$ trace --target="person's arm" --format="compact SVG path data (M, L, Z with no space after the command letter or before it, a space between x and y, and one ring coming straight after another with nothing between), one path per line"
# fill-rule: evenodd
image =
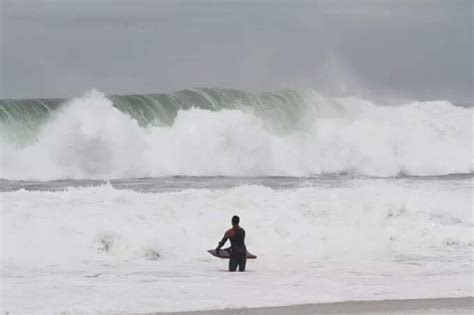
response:
M228 232L226 232L223 237L221 241L219 242L217 247L216 249L216 253L218 254L220 249L221 249L229 238Z
M216 249L217 254L219 251L226 242L228 238L225 234L224 236L220 242L219 241L218 245Z

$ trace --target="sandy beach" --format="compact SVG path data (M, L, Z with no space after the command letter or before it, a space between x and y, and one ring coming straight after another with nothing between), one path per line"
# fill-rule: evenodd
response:
M272 315L295 314L303 315L310 314L472 314L474 310L474 297L461 297L457 298L410 299L400 300L362 301L351 301L331 303L306 304L300 305L272 307L230 309L186 312L156 313L149 313L146 315L157 315L161 314L174 315L248 315L274 314Z

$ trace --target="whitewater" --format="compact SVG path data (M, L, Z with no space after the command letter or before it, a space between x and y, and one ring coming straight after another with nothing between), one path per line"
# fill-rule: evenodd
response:
M73 99L0 100L1 309L13 313L48 314L54 312L154 312L282 305L336 301L473 296L473 277L473 109L441 101L412 101L389 106L354 97L340 98L325 96L311 89L273 91L254 93L228 89L191 89L170 93L143 95L107 95L95 90ZM247 248L259 258L247 263L247 273L228 273L226 263L205 253L215 247L236 213L247 232ZM227 292L239 291L238 300Z

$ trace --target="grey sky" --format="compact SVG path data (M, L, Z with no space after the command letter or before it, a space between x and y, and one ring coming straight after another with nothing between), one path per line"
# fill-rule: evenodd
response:
M76 96L92 88L116 94L164 92L192 87L223 87L260 90L288 87L314 88L328 94L349 95L388 99L448 99L454 102L472 104L473 90L473 2L468 0L438 1L311 1L304 2L286 1L244 2L240 1L115 1L109 0L87 1L69 0L63 1L1 0L1 65L0 98L58 97Z

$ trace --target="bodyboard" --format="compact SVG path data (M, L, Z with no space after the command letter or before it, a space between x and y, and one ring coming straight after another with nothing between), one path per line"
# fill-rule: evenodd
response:
M208 250L208 251L212 256L224 259L229 259L230 257L230 248L226 248L224 249L220 249L219 251L219 255L217 254L215 249ZM258 257L252 254L247 251L246 256L247 259L255 259Z

